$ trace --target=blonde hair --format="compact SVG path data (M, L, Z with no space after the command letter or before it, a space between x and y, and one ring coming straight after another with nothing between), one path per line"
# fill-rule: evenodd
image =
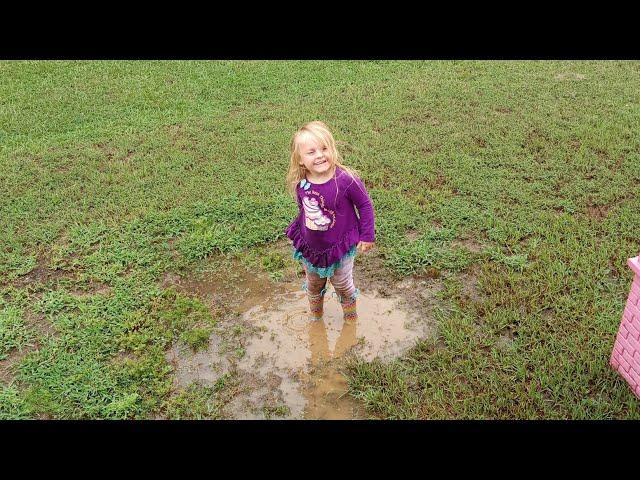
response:
M293 136L290 145L290 163L288 172L286 178L287 189L295 199L297 184L306 176L306 168L301 164L301 158L298 139L304 134L311 135L320 145L328 148L329 152L328 159L332 169L339 167L346 171L352 178L358 175L357 171L342 164L343 160L336 147L336 143L332 134L326 125L320 121L312 121L301 127Z

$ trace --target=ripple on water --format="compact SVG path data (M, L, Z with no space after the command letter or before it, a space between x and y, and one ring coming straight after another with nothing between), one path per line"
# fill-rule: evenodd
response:
M269 309L255 307L244 314L244 319L259 327L262 333L252 338L247 345L245 356L239 366L246 369L258 369L263 374L276 371L282 378L296 378L300 381L288 382L288 390L283 392L285 401L299 411L300 391L306 400L305 418L353 418L357 405L347 393L348 387L345 377L340 373L340 360L350 351L362 359L370 361L377 357L386 360L396 357L414 345L415 341L430 334L433 328L418 316L402 309L398 298L381 297L375 292L361 294L358 300L358 322L343 322L341 306L335 298L328 295L325 300L323 321L309 321L307 297L303 291L271 302Z

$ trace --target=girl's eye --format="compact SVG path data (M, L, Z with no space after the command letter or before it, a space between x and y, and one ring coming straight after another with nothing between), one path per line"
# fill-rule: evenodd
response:
M324 146L323 151L327 150L327 147L325 147Z

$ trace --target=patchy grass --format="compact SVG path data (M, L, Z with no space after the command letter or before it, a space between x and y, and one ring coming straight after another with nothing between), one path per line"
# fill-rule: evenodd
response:
M186 419L193 420L214 419L222 419L222 408L228 400L222 392L232 382L230 374L226 374L221 377L211 386L203 385L196 383L192 383L186 388L180 390L164 402L162 409L163 418L175 420Z
M23 318L24 314L22 310L12 306L8 306L0 310L0 361L6 359L9 353L14 349L21 350L33 339L32 331L25 326Z
M0 61L0 217L0 362L10 361L21 348L25 352L13 366L14 376L0 385L0 418L218 418L217 395L225 395L227 383L215 394L203 386L175 393L164 351L176 340L201 349L218 319L202 301L159 286L165 272L192 272L202 259L231 254L279 279L289 274L287 251L276 248L297 208L284 190L290 135L304 122L318 117L332 127L348 164L360 170L375 202L381 265L390 275L445 275L441 294L449 306L435 311L440 338L416 346L406 356L389 364L355 362L349 369L351 393L379 418L640 418L638 402L607 363L631 278L625 259L638 253L639 199L630 188L640 180L639 62L465 62L308 61L136 62ZM467 274L473 267L478 293L471 299L448 274ZM29 315L35 315L52 329L33 326ZM466 248L463 239L473 239L479 248Z
M28 419L32 418L33 413L29 408L20 392L14 386L6 386L2 385L0 391L0 420L9 420Z
M266 419L273 419L281 417L285 417L290 414L290 408L285 405L279 405L274 407L268 406L263 407L263 413Z

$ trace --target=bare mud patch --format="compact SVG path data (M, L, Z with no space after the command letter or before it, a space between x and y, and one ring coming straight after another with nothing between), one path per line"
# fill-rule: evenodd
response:
M597 220L601 220L607 216L610 207L606 205L587 205L587 216L593 219Z
M467 250L472 253L481 253L485 247L478 242L472 239L464 239L462 240L455 240L452 242L452 246L462 248Z
M421 235L419 231L414 229L409 229L405 234L405 238L406 236L407 240L412 241L412 242L418 239L420 236Z
M53 336L57 336L57 331L51 321L47 319L44 315L40 313L36 313L28 309L25 313L24 321L26 326L36 332L38 336L44 337Z
M66 279L75 280L75 273L59 269L51 269L46 266L48 260L39 260L34 268L29 272L16 278L10 284L17 288L35 288L39 285L44 285L52 281L60 281Z
M516 335L513 329L509 327L507 327L501 331L495 342L495 346L500 350L507 351L514 347L513 345Z
M71 294L78 298L87 298L96 295L103 296L107 296L111 294L113 290L112 287L106 284L92 280L89 280L88 283L79 285L79 288L74 288L71 290Z
M462 287L461 294L465 301L470 301L474 303L481 302L484 298L479 288L477 274L476 270L472 268L468 273L464 273L460 275L460 279L462 283Z
M17 366L21 361L33 348L30 347L19 349L15 349L10 352L7 357L0 361L0 384L8 385L13 383L16 372Z
M233 397L223 408L223 417L238 419L282 418L287 419L348 419L367 418L362 406L349 395L347 381L342 372L346 361L354 356L368 362L376 358L386 361L400 356L420 339L435 335L436 326L429 312L441 283L436 280L406 279L399 283L385 276L369 276L361 265L378 260L371 258L362 260L355 272L356 285L362 290L358 299L358 320L344 323L341 307L329 284L324 304L323 321L310 321L306 293L301 290L301 280L295 276L283 282L272 282L266 274L246 271L237 264L227 270L193 279L165 276L163 283L196 294L212 303L222 302L231 308L232 313L224 318L212 336L206 350L194 353L185 346L176 343L167 353L167 359L174 367L174 387L179 388L194 382L213 384L223 375L232 375L238 386Z
M497 339L495 343L496 347L500 350L507 351L512 347L513 342L513 338L505 334L506 335L500 335Z
M376 251L360 256L356 260L356 268L354 268L354 281L357 287L364 291L376 290L381 296L391 296L399 293L398 284L402 279L385 267L384 260Z

